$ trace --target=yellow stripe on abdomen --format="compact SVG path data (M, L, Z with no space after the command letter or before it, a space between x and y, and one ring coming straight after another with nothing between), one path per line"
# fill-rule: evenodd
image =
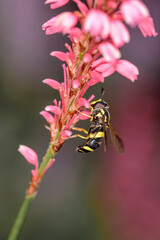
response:
M85 147L84 145L82 149L89 151L91 151L91 152L95 150L93 149L86 145Z

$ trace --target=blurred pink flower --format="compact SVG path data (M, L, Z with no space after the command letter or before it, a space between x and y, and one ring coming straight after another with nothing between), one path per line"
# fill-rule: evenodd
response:
M111 63L102 63L96 67L96 70L102 73L104 77L106 77L110 75L116 71L130 80L133 81L137 80L137 75L139 75L139 73L138 69L135 65L128 61L123 59L121 59Z
M93 38L94 36L95 38L95 40L98 41L106 39L108 37L110 29L110 20L107 14L100 10L92 9L91 9L86 17L84 24L84 28L85 32L89 32Z
M64 12L54 17L42 25L42 29L45 30L47 35L56 33L61 32L64 34L69 33L73 27L77 24L78 19L76 15L74 13L70 12Z
M129 32L127 28L120 20L116 19L112 19L110 25L110 35L114 44L118 47L120 47L124 45L124 44L129 42L130 40L130 36Z
M123 1L120 7L120 11L121 10L124 17L126 23L132 26L134 26L138 24L143 18L149 16L149 11L145 4L142 1L138 0L127 0Z
M157 36L157 33L156 33L154 24L153 19L149 16L148 16L144 18L138 23L138 26L144 37L150 36L148 37L155 36L153 37Z
M98 48L101 53L104 57L104 59L108 62L112 62L121 57L121 54L119 50L116 46L109 42L104 42L100 44L99 44Z

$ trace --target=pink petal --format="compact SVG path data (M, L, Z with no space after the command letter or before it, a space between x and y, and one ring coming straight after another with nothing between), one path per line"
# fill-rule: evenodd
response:
M59 90L61 86L61 84L55 80L51 79L46 79L42 81L44 83L48 85L57 90Z
M86 106L84 107L89 108L90 107L90 103L88 102L89 101L84 98L80 98L78 101L79 105L82 106Z
M88 3L89 8L92 8L93 0L87 0L87 5Z
M92 65L93 68L96 67L100 64L106 62L104 58L105 57L102 57L98 59L93 62Z
M29 163L34 165L37 166L38 166L38 157L35 151L28 147L24 145L20 145L18 149L18 150L26 159Z
M50 53L50 55L56 57L62 61L66 61L68 59L68 55L66 53L59 51L54 51Z
M49 111L57 115L61 115L62 111L60 108L61 107L50 105L49 105L44 108L46 109L44 110Z
M47 4L51 4L50 8L51 6L51 9L55 9L59 7L63 6L69 2L69 0L48 0L44 3Z
M92 76L90 77L98 81L103 82L104 82L104 78L103 75L95 70L93 70L90 75Z
M108 62L112 62L121 57L121 54L118 48L117 48L112 44L108 42L105 42L101 43L98 47L99 50L104 57L104 59Z
M138 26L144 37L150 36L148 37L154 36L154 37L158 35L158 33L156 32L153 20L149 15L148 17L146 17L142 20L140 21L142 22L139 22Z
M66 139L72 135L72 132L68 130L63 130L61 133L62 138Z
M105 63L100 65L95 69L100 72L101 72L104 77L107 77L114 73L116 69L115 68L115 64L111 63Z
M47 165L47 166L42 173L41 176L43 176L46 172L52 165L55 161L55 159L50 159L48 164Z
M112 39L114 44L118 47L120 47L124 45L124 44L129 42L130 40L130 35L128 30L124 24L119 20L115 19L117 20L112 20L111 23L110 35Z
M79 81L77 80L73 80L72 82L72 86L75 90L76 89L81 85Z
M54 122L54 117L49 113L45 111L41 111L40 114L41 115L45 118L48 123L50 123Z
M137 80L137 76L139 73L138 69L135 65L130 62L126 60L119 60L117 63L116 67L116 71L120 73L120 74L124 76L130 80L133 81Z
M88 102L91 102L94 97L96 96L92 94L90 98L89 97Z
M86 5L79 0L74 0L72 1L76 2L79 9L84 16L88 13L88 9Z
M81 111L78 117L79 117L80 120L85 120L89 118L90 118L90 111Z

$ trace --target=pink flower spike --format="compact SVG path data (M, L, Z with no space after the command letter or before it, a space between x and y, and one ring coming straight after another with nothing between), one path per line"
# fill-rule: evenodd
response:
M45 107L45 110L53 113L57 115L61 115L62 111L60 108L61 107L50 105L49 105Z
M62 138L66 139L72 135L72 132L68 130L63 130L61 133Z
M52 4L50 5L51 9L55 9L65 5L71 0L48 0L44 3L47 4Z
M61 84L55 80L51 79L47 79L43 80L43 82L44 83L57 90L59 90L61 86Z
M88 63L92 61L92 56L88 53L86 53L83 57L83 61L86 63Z
M136 80L137 80L137 75L139 75L139 73L138 69L135 65L130 62L126 60L119 60L117 63L116 67L116 71L127 78L133 82Z
M100 41L102 39L106 39L108 37L110 29L110 20L107 14L100 10L92 9L91 9L87 15L87 16L84 23L84 29L85 31L90 33L92 37L95 37L96 39L96 41ZM98 21L95 20L98 19Z
M72 82L72 86L75 90L76 89L81 85L79 81L77 80L73 80Z
M130 35L128 30L124 24L119 20L115 19L114 21L114 18L111 22L111 24L110 35L112 39L114 44L118 47L120 47L124 45L124 44L129 42L130 40Z
M122 13L126 23L134 27L137 24L145 17L149 16L149 11L145 4L142 1L138 0L126 0L128 1L123 1L120 7L120 9Z
M153 20L149 15L148 17L146 17L142 20L140 21L142 22L139 22L138 26L144 37L150 36L148 37L154 36L154 37L158 35L158 34L155 30L155 28Z
M53 123L54 119L54 117L49 113L45 111L41 111L40 114L41 115L42 115L49 124Z
M80 115L78 116L80 120L85 120L89 118L90 118L90 111L82 111L78 114Z
M56 57L62 61L65 61L69 58L67 54L63 52L59 51L54 51L50 53L50 55Z
M38 166L38 157L35 151L28 147L24 145L20 145L18 149L18 150L26 159L29 163L34 165L37 166Z
M84 16L88 13L88 9L86 5L86 4L83 3L79 0L73 0L77 5L79 9Z
M105 42L101 43L98 47L99 50L104 57L104 59L108 62L114 62L115 60L120 58L121 56L121 54L118 48L117 48L112 44L108 42Z
M82 106L86 106L84 107L89 108L90 107L90 103L88 102L89 101L84 98L80 98L78 101L79 105Z

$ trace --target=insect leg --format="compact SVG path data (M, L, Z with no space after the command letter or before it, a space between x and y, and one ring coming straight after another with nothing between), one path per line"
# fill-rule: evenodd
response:
M76 134L71 136L68 138L72 138L79 137L84 139L88 139L88 138L79 134Z
M82 131L87 134L88 134L88 131L82 128L74 127L71 129L78 131Z

